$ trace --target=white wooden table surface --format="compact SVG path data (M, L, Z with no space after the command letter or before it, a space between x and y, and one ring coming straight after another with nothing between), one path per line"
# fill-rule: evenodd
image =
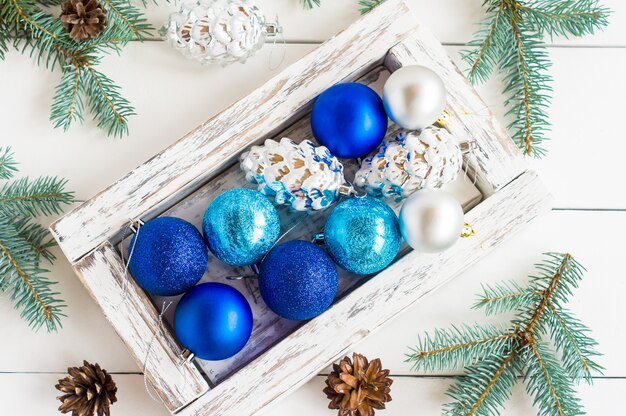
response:
M474 321L486 321L481 312L469 311L482 282L494 282L504 279L524 279L544 251L569 251L590 270L570 306L593 330L604 356L600 361L607 369L592 387L581 385L579 391L589 415L621 415L626 413L626 360L623 346L626 341L626 274L621 267L626 231L626 201L624 163L626 142L618 124L624 118L623 97L626 93L626 1L604 0L614 11L609 28L596 36L579 39L555 39L548 47L553 60L554 96L551 117L554 126L546 158L533 162L556 197L556 209L522 233L513 237L485 260L405 313L358 347L358 352L381 359L395 379L389 408L381 416L438 415L446 397L444 393L454 373L426 376L413 373L403 357L418 335L435 328ZM201 67L180 57L163 42L156 40L128 45L121 56L106 57L102 69L123 86L125 95L135 104L140 115L130 121L131 136L122 140L108 139L91 123L73 127L68 134L53 129L48 121L50 101L60 74L47 72L13 51L0 66L0 145L11 145L26 175L52 174L67 177L79 200L87 199L234 101L248 94L274 74L268 69L269 45L246 64L228 67ZM152 401L144 389L142 374L65 261L59 259L52 271L69 306L63 330L57 334L33 333L18 316L5 296L0 296L0 416L45 416L58 414L54 385L70 365L78 365L85 359L98 362L113 373L119 388L119 401L112 409L115 416L166 415L161 405ZM358 17L356 0L322 0L323 8L304 12L296 0L258 0L267 16L279 15L287 40L285 65L295 61ZM455 60L483 13L480 0L411 0L422 22L433 30ZM324 378L319 376L269 411L272 416L333 416L321 391ZM518 387L504 415L532 415L532 402ZM497 81L478 88L490 107L501 117L504 111ZM167 4L149 9L150 20L159 27L175 5Z

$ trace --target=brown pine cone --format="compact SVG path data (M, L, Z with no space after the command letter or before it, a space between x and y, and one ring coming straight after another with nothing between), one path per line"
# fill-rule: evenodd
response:
M60 18L65 29L71 38L77 41L86 41L96 37L105 30L107 22L106 11L102 5L98 0L67 0L62 6L62 12Z
M333 364L333 370L329 375L326 381L326 387L323 391L331 401L328 409L338 409L338 416L375 416L375 409L380 410L385 409L385 403L391 401L390 387L393 382L388 376L390 370L382 370L382 365L380 359L376 359L370 362L361 354L353 353L353 361L347 356L342 359L339 364Z
M59 380L59 384L55 385L56 389L66 394L56 398L62 402L58 410L63 414L72 412L72 416L110 416L110 405L116 402L117 387L111 376L97 364L93 365L84 360L82 367L76 367L68 368L69 376Z

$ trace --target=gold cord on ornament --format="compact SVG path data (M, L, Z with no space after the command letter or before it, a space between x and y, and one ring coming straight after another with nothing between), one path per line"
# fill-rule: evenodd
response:
M467 238L475 236L476 234L475 230L471 224L465 221L463 229L460 235L461 238Z

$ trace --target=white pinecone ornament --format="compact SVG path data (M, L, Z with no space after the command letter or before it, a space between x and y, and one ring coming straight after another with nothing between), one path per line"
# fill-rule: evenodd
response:
M288 138L284 138L279 142L272 140L267 140L263 146L253 146L249 151L242 154L240 166L249 182L258 185L258 190L266 195L273 197L277 204L290 206L294 210L298 211L323 210L335 202L340 196L340 189L345 182L343 169L343 165L324 146L317 146L309 140L305 140L298 144Z
M405 198L421 188L439 188L445 184L455 180L458 176L462 168L462 153L458 142L446 129L430 127L419 132L400 132L394 139L385 139L376 152L363 160L360 170L356 174L354 184L372 196L387 198Z
M250 4L245 0L194 0L183 2L179 10L171 15L168 23L161 32L165 39L176 49L180 50L183 55L196 60L203 64L212 63L218 63L224 66L236 62L244 62L258 50L262 47L267 37L275 35L281 31L277 24L266 24L264 16L256 6Z

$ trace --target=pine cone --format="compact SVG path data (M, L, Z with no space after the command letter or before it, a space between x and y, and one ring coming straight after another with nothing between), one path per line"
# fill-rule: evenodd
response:
M333 370L329 375L326 381L327 386L323 391L331 401L328 409L338 409L338 416L375 416L375 409L381 410L385 408L385 403L391 401L390 387L393 382L388 376L390 370L382 370L382 365L380 359L376 359L370 362L362 355L354 353L352 362L347 356L342 359L339 364L333 364Z
M76 367L68 368L69 376L59 380L59 384L55 386L57 390L61 391L64 395L56 398L62 402L58 410L63 414L72 412L72 416L92 416L96 414L99 416L110 416L110 405L117 401L116 395L117 389L116 384L106 370L102 369L99 364L93 365L84 360L82 367Z
M105 30L107 22L106 11L98 0L67 0L62 6L61 20L65 29L71 38L77 41L86 41L96 37Z

